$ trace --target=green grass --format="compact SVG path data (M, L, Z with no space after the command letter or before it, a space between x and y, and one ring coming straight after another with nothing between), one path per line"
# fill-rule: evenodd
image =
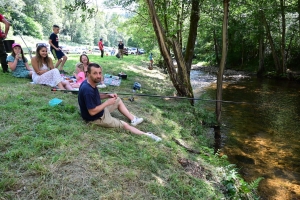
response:
M89 125L83 122L78 112L77 94L58 92L52 92L49 87L45 86L30 84L30 80L13 78L10 74L0 73L0 108L1 112L0 119L0 199L170 199L225 199L229 197L223 182L229 170L225 172L225 168L228 164L225 159L213 155L211 137L199 123L206 118L200 106L191 107L188 101L180 100L145 97L138 97L132 102L124 100L127 107L136 115L146 120L138 126L141 130L150 131L162 137L164 141L157 143L147 137L137 136L120 129L110 129ZM151 71L147 70L147 56L129 56L120 61L115 56L102 58L98 55L90 55L90 61L99 63L104 69L104 73L116 75L120 72L128 74L128 80L123 80L120 87L109 86L101 91L105 92L132 93L132 86L135 81L140 82L142 86L138 93L147 94L174 95L175 92L168 77L157 68ZM188 153L174 142L172 138L182 139L187 144L193 148L211 155L193 155ZM79 59L79 55L69 55L65 70L72 73ZM54 98L59 98L63 100L63 105L51 107L47 103ZM189 159L188 164L183 166L177 161L181 159ZM113 115L126 121L125 117L113 112ZM221 167L223 173L219 173Z

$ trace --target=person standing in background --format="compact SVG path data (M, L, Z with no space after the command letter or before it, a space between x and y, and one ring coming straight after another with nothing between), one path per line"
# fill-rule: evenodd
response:
M124 43L123 45L122 41L123 40L119 41L118 48L118 53L120 57L120 59L123 59L123 55L124 51L123 53L124 47Z
M101 37L98 43L98 46L101 53L101 57L103 57L104 53L103 39Z
M59 33L59 26L55 25L53 25L53 33L50 35L49 40L50 47L51 53L52 53L54 57L57 62L55 65L55 68L58 68L59 66L59 70L61 74L66 74L66 73L63 69L64 65L68 58L62 51L59 47L59 39L57 34Z
M113 49L111 51L111 56L115 55L115 48L113 46Z
M1 25L0 28L0 59L3 72L4 73L8 73L8 65L6 59L7 59L7 55L4 44L3 40L6 38L9 30L10 24L5 17L1 14L0 15L0 22L4 23L5 25L4 33L1 29Z
M150 53L149 58L148 56L150 63L148 69L151 70L153 69L153 55L154 54Z

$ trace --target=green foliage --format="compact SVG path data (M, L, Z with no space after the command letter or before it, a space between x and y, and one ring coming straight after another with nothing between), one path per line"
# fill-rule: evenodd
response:
M130 38L129 38L127 42L127 45L131 47L139 47L138 43L132 40L134 39Z
M30 36L40 39L44 38L43 37L42 28L40 24L33 19L21 13L16 13L12 12L11 15L13 22L14 33L17 34L26 35Z
M84 0L74 0L76 1L66 5L65 6L63 9L64 9L68 12L74 12L78 10L82 10L84 12L81 15L81 22L85 22L86 18L91 18L95 16L95 11L96 13L97 8L89 6L88 5Z
M226 197L229 199L237 199L235 200L242 199L259 199L259 198L256 193L256 190L258 186L260 181L264 179L261 177L257 179L250 183L250 184L244 181L239 174L238 175L237 169L234 168L234 165L229 165L227 166L218 168L217 173L222 179L222 182L225 188L226 193Z

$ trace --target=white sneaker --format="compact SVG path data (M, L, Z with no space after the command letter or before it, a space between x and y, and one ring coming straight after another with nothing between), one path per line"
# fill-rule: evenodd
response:
M97 85L97 88L105 88L107 86L104 84L99 84L101 85Z
M161 138L158 136L157 136L150 132L147 132L146 135L151 138L157 142L161 141L163 139Z
M135 115L134 118L131 122L131 125L134 126L135 126L143 122L143 118L137 118Z

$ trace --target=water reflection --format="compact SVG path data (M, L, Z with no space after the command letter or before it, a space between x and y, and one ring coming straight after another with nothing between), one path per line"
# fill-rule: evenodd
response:
M222 121L221 134L226 136L221 138L222 153L226 154L231 162L236 164L244 178L248 181L252 181L259 177L266 178L260 183L259 191L262 199L300 199L300 147L299 143L300 135L300 85L295 83L275 80L261 80L254 77L226 77L223 92L223 99L228 101L247 102L255 104L222 104ZM190 77L204 76L196 80L204 81L204 83L192 83L195 90L195 96L205 96L214 100L216 89L216 79L211 76L202 72L194 72ZM205 105L208 109L215 110L215 104L211 103ZM197 87L202 85L206 86L199 88Z

